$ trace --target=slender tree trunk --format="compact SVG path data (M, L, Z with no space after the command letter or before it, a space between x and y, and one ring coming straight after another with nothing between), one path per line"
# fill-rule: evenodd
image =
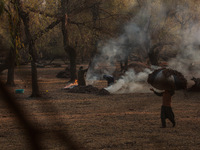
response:
M31 64L32 82L32 97L39 97L40 95L38 83L37 71L36 62L36 54L35 41L44 34L53 28L61 22L61 19L57 19L57 20L53 22L48 26L47 27L36 34L35 35L31 35L29 24L30 22L29 13L25 12L22 7L21 2L22 1L17 1L17 6L18 4L20 18L22 18L24 24L24 28L27 41L29 48L29 53L31 56Z
M76 78L77 80L76 69L76 50L69 45L68 32L68 21L67 10L68 0L67 1L63 0L61 0L62 10L63 16L62 23L62 27L63 41L64 49L67 54L68 54L70 62L70 79L71 77L70 81L73 82L74 82Z
M158 61L158 57L159 53L158 51L151 50L148 54L149 60L152 65L158 66L159 65Z
M91 58L93 58L97 51L97 47L98 45L97 40L98 36L96 31L95 29L97 26L98 25L97 22L100 16L99 12L100 12L99 10L100 6L99 8L100 3L96 3L95 5L94 3L91 9L92 15L93 27L92 40L93 50L91 56Z
M32 58L31 62L31 66L32 80L32 93L31 97L39 97L40 95L38 83L37 71L36 60L36 54L35 43L32 41L30 41L29 46L29 52Z
M20 31L20 22L18 10L18 7L16 7L16 4L19 2L16 0L13 1L13 6L15 13L16 14L8 12L9 22L10 36L12 44L11 48L10 49L8 65L8 66L7 83L5 84L12 86L14 86L15 85L14 80L14 73L16 57L17 44L19 44L17 40L18 40L19 35Z
M76 50L74 48L70 47L68 47L68 49L67 49L69 54L70 60L70 67L71 81L75 81L76 78L77 80L76 67Z
M6 84L10 86L14 86L15 85L14 80L14 73L15 65L16 53L16 49L15 48L11 48L9 56L10 60L9 58L10 61L8 65L7 81Z
M29 44L29 53L31 56L31 65L32 81L32 93L31 97L39 97L40 95L37 76L36 58L36 54L35 43L31 34L29 24L29 14L23 11L21 7L20 8L20 17L22 18L24 25L25 30L25 34Z
M160 51L164 45L170 45L174 43L158 43L152 46L151 47L148 54L149 60L152 65L154 65L158 66L159 64L158 59L159 61L159 55Z
M74 82L77 77L76 72L76 50L70 46L69 47L68 40L68 32L67 30L65 21L63 19L62 23L62 27L63 39L64 49L67 54L68 54L70 62L70 79L71 77L70 81Z

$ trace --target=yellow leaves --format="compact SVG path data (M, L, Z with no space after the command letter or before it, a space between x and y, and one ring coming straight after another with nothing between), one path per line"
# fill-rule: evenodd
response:
M24 43L21 42L20 36L16 36L15 40L16 50L16 51L22 48L24 48Z
M22 48L26 48L25 47L24 43L21 44Z
M20 41L20 37L16 36L15 40L16 48L17 49L19 47L21 47Z
M18 64L21 59L21 56L19 52L23 47L24 49L24 43L22 43L20 36L16 36L15 39L15 43L14 41L15 47L15 49L17 62Z

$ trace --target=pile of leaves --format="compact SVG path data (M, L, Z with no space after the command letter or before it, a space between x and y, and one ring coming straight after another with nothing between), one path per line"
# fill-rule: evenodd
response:
M147 82L152 85L158 73L161 71L165 78L167 78L171 76L173 76L175 81L175 89L177 90L182 89L186 89L187 87L187 81L183 75L179 72L178 71L166 68L160 68L162 69L158 69L153 72L150 74L149 74Z

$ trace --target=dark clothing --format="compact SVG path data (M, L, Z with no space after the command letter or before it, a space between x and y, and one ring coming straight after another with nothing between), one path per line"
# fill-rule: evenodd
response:
M171 107L171 98L174 94L174 91L169 91L165 90L164 92L159 93L155 91L153 92L158 96L162 96L163 98L163 100L161 110L161 117L162 127L166 127L166 121L164 121L168 118L172 123L174 128L175 125L174 114Z
M107 80L108 86L112 85L114 82L114 77L110 75L103 75L103 78Z
M162 127L166 127L166 121L167 117L172 123L174 128L175 124L175 120L174 119L175 117L171 107L169 106L162 106L161 109L161 119Z
M88 69L83 70L81 67L78 72L78 85L81 86L86 86L85 77L85 73L86 73Z

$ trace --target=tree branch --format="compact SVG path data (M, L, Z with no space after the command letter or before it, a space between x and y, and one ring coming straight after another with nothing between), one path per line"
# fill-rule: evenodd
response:
M43 30L40 31L34 35L33 36L33 41L34 41L41 37L50 30L52 29L61 22L62 18L61 18L57 19L57 20L53 22L49 25Z
M40 14L46 17L57 18L61 18L62 16L62 14L61 13L53 14L47 13L44 11L38 10L34 8L27 6L26 5L26 9L27 9L32 12Z

